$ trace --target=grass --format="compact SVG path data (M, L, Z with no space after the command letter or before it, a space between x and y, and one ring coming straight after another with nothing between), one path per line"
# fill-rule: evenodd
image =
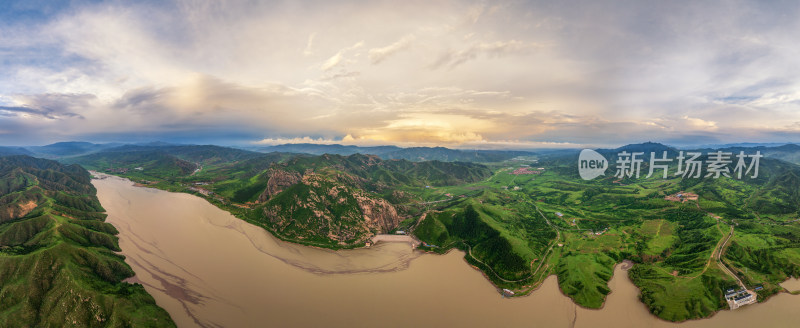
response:
M616 263L615 260L604 254L600 253L592 254L583 253L581 254L569 254L560 260L556 269L559 285L562 291L569 296L579 305L589 308L600 308L604 302L606 295L611 291L608 287L608 282L611 278L613 274L613 268Z
M331 214L331 226L357 224L358 214L352 202L346 200L336 203L322 195L334 185L346 185L350 192L390 200L404 217L399 227L406 229L416 226L414 235L431 246L422 249L437 252L458 248L467 251L466 260L483 271L496 287L513 289L523 296L551 274L557 274L562 291L582 306L596 308L603 304L614 264L626 259L636 263L629 275L642 291L642 299L653 313L666 320L678 321L705 317L726 306L721 292L735 284L733 278L720 270L711 256L732 225L735 230L734 237L723 251L725 263L748 284L765 286L759 294L761 300L777 291L777 281L800 274L800 223L794 221L800 212L800 179L790 164L764 161L760 180L676 178L672 167L666 180L659 177L618 180L610 175L590 181L583 181L578 177L573 164L542 158L534 167L545 167L541 174L521 175L509 174L524 164L514 161L488 164L493 173L474 165L463 167L431 163L415 164L396 162L377 166L365 157L306 156L298 158L249 159L238 163L218 163L207 165L197 175L167 176L168 170L154 171L162 175L156 187L184 191L193 182L207 182L216 195L204 197L237 216L264 227L282 239L322 247L338 248L343 246L315 235L318 230L305 225L313 211ZM325 176L330 184L311 192L300 187L288 188L267 202L251 209L236 206L255 200L268 183L271 166L302 174L308 169ZM698 193L700 200L683 203L667 201L665 197L682 191ZM265 221L263 210L279 208L278 214ZM279 220L294 221L288 227L280 227ZM425 219L417 224L416 219L424 215ZM298 202L309 206L292 207Z
M0 186L13 186L0 193L0 259L0 327L175 327L166 311L157 306L154 299L138 284L121 282L135 274L118 253L117 230L111 225L104 222L105 216L96 196L87 171L63 166L51 161L35 159L16 160L0 157ZM8 182L25 181L21 185Z
M723 292L726 288L735 286L735 281L727 277L714 266L699 277L691 278L675 277L662 271L650 264L637 264L628 272L631 278L641 291L641 299L650 309L656 315L664 319L672 321L682 321L695 318L708 316L716 311L725 307Z
M643 235L652 237L647 241L647 247L645 250L645 254L656 256L661 254L670 247L672 246L677 239L677 237L673 235L674 228L674 224L664 219L659 219L655 220L648 220L643 222L639 233Z

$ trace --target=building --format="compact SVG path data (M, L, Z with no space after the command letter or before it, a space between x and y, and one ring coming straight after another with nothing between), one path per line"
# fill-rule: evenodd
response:
M757 302L757 293L749 291L744 288L737 289L739 290L727 289L725 296L726 300L728 303L731 310L733 310L745 305L752 304Z
M427 243L423 241L423 243L422 241L423 246L431 248L437 248L440 246L429 244L427 244Z
M753 297L752 294L747 293L747 294L740 295L734 298L733 300L737 305L748 304L751 302Z

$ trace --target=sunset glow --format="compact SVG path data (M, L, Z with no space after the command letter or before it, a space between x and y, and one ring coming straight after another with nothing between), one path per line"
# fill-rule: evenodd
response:
M800 62L797 58L798 5L788 3L760 6L758 2L682 3L573 4L544 2L346 2L174 1L116 2L74 1L69 4L30 2L3 3L0 25L0 144L40 144L60 140L139 141L162 140L197 142L208 140L237 144L308 139L340 143L524 148L550 144L613 145L650 139L675 144L699 144L726 141L796 141L800 132Z

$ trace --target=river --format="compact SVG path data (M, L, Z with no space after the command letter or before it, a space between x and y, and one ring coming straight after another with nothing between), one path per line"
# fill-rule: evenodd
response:
M179 327L253 327L257 326L298 327L342 326L421 327L714 327L794 327L800 319L800 296L782 293L761 304L753 305L734 311L723 311L708 319L690 321L678 325L655 318L637 298L638 290L629 280L624 265L618 265L609 284L612 291L603 310L591 310L578 307L559 291L556 278L549 276L538 290L527 297L504 299L479 271L473 269L463 259L463 253L455 250L445 255L425 254L413 251L407 243L380 243L368 249L332 251L301 246L277 240L264 230L245 222L193 195L133 186L131 181L101 174L102 179L93 179L101 203L109 214L108 221L118 228L120 248L137 275L130 281L142 283L158 304L168 311Z

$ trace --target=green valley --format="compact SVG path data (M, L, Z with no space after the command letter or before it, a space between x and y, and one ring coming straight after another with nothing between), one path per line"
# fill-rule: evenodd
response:
M759 302L783 290L778 284L787 278L800 276L800 199L796 191L800 186L800 166L779 159L763 158L758 179L710 178L680 178L674 165L668 167L668 179L661 176L617 179L609 174L591 181L581 180L576 171L577 153L568 151L480 163L430 161L384 160L372 155L317 155L278 153L259 153L208 146L175 146L152 149L129 149L124 152L106 151L64 160L130 178L142 185L197 194L240 218L260 226L284 240L331 249L362 247L376 234L406 231L422 242L418 249L443 254L454 248L464 251L467 262L481 270L505 296L523 296L535 291L548 275L557 275L560 289L582 307L600 308L605 301L614 266L624 260L633 261L630 278L641 289L641 299L655 315L672 322L705 317L727 307L725 291L742 286L757 293ZM650 151L677 154L677 150L658 144L649 143L602 151L612 164L618 151ZM647 173L647 161L641 169Z

